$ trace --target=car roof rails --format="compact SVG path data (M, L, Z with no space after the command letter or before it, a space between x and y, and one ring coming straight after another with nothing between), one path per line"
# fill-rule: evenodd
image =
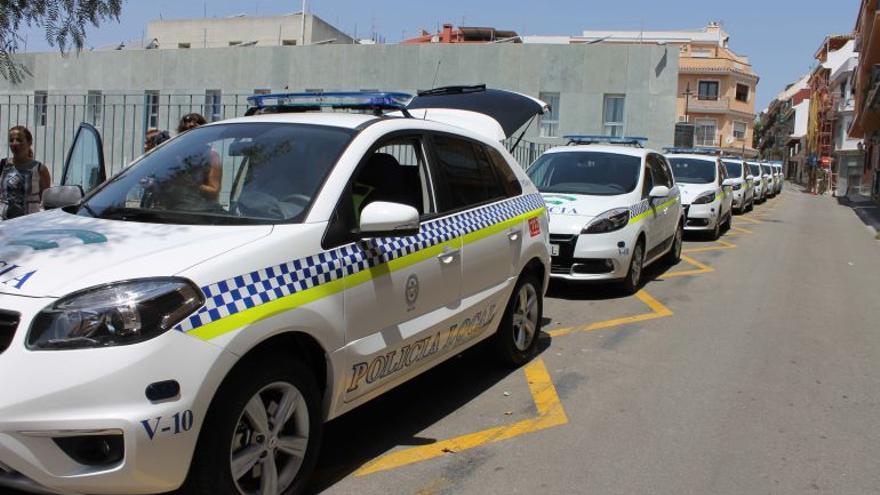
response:
M704 147L668 147L663 149L666 154L684 154L709 155L719 157L723 156L720 150L716 148Z
M375 116L380 116L387 112L400 112L406 117L412 117L406 107L412 98L411 94L394 92L365 92L323 92L281 93L249 96L248 101L251 106L245 115L280 113L291 113L321 111L325 109L342 110L371 111Z
M568 145L604 144L619 145L627 145L642 148L644 144L649 139L645 137L621 136L597 135L566 135L562 137L568 140Z

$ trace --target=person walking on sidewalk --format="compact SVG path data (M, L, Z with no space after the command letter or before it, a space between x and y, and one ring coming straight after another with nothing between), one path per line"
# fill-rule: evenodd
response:
M23 126L16 126L9 129L8 138L9 148L12 153L11 157L0 160L0 220L6 220L38 212L42 210L41 200L43 191L51 186L51 177L48 168L42 163L34 159L33 146L33 137L29 129Z

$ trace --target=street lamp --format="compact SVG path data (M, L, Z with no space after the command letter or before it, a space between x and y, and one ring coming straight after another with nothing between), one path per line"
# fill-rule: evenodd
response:
M693 93L690 87L690 83L688 81L686 89L684 93L682 93L686 98L685 118L685 122L689 124L689 97L694 94Z

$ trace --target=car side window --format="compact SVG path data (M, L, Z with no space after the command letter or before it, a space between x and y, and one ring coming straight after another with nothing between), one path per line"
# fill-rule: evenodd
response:
M642 195L642 199L648 199L650 192L653 188L654 184L652 168L650 161L646 160L644 168L644 181Z
M661 156L658 156L660 163L665 175L666 180L666 184L671 190L674 186L674 174L672 171L671 167L665 157Z
M515 197L522 194L522 185L508 162L500 152L493 148L485 145L480 145L489 156L495 168L496 174L502 182L508 197Z
M718 185L723 184L724 180L725 180L729 177L725 168L720 162L717 163L717 167L718 173L717 171L718 179Z
M661 160L655 155L652 154L647 156L647 161L650 167L653 183L656 186L663 185L672 188L671 179L664 169Z
M473 143L467 140L443 135L434 135L433 140L438 176L438 210L442 213L473 207L505 198L506 192L501 181L496 175L487 155Z
M361 211L372 202L389 202L407 205L416 209L421 217L428 217L436 213L436 202L433 192L432 182L424 152L423 140L421 136L407 136L394 138L379 142L362 160L338 204L323 243L325 248L340 245L350 241L350 233L358 227Z

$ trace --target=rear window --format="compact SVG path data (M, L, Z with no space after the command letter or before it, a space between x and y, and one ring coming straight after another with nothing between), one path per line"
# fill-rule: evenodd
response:
M686 158L668 158L669 163L671 164L676 182L686 184L706 184L713 183L716 178L716 162L712 160L705 160Z
M495 173L493 165L489 161L489 157L469 141L436 134L433 139L439 167L439 171L446 189L440 210L446 212L475 206L489 202L504 199L507 195L505 188Z
M641 157L609 153L576 151L572 152L547 153L540 157L528 170L528 174L540 192L578 194L608 196L624 194L634 191L638 183L640 169L642 162Z
M723 163L727 171L728 175L733 178L738 178L742 176L742 164L733 162L725 161Z

